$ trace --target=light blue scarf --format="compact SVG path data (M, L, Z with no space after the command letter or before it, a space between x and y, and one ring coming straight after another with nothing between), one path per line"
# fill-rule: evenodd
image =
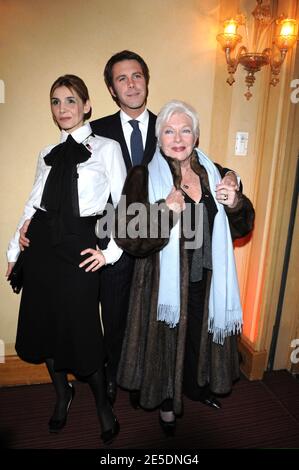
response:
M200 163L204 166L208 174L210 189L217 207L218 211L215 217L212 238L212 261L213 269L210 289L208 330L213 334L213 341L222 344L227 336L240 332L242 327L242 309L240 301L239 289L232 242L228 220L223 205L218 203L215 197L215 185L220 182L221 177L217 168L209 158L199 149L195 149ZM180 256L179 251L180 221L171 230L169 242L160 252L160 272L157 316L158 320L166 322L170 327L174 327L178 324L180 316ZM148 166L149 172L149 202L153 203L162 198L166 198L173 186L173 178L168 164L158 149Z

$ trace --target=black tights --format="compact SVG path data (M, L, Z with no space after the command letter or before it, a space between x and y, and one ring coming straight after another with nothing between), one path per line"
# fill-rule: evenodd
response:
M94 396L97 409L97 412L103 432L112 428L114 421L114 416L110 405L106 395L106 390L104 372L100 369L84 379L86 380L90 387ZM63 371L55 372L54 365L54 360L52 359L46 359L46 364L55 389L57 400L52 418L53 419L62 419L66 411L67 406L71 397L71 390L67 378L67 373Z
M175 421L175 416L173 410L173 399L167 398L169 399L164 400L160 406L160 418L161 418L163 422L172 423L176 422Z
M103 370L100 369L95 372L86 378L94 396L97 409L97 412L103 432L112 428L114 423L114 417L111 406L108 400L106 393L106 384Z
M169 411L173 411L173 399L167 398L169 399L164 400L160 406L161 411L165 412Z
M56 393L57 399L53 414L52 419L57 420L62 420L65 414L67 406L71 397L71 389L68 382L66 372L62 371L57 372L54 368L54 361L51 357L50 359L46 359L46 365L53 384Z

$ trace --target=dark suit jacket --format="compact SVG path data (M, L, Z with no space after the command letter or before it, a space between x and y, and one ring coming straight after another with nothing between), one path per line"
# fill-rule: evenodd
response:
M91 127L93 132L98 135L116 140L120 144L125 164L128 172L132 165L132 164L129 152L126 143L122 128L120 116L120 110L116 113L96 120L91 122ZM147 164L152 158L155 152L156 146L155 127L156 117L153 113L149 111L149 120L144 156L142 164Z
M90 124L93 132L97 135L115 140L120 144L124 161L126 166L127 172L132 168L132 164L129 152L126 143L121 123L120 115L120 111L112 115L109 115L91 122ZM156 145L155 129L156 117L153 113L149 111L149 119L148 128L143 160L142 163L145 164L149 163L155 153ZM98 240L99 247L102 249L106 249L109 239L108 237L106 239ZM116 267L120 265L120 261L113 266ZM112 202L110 198L108 202ZM122 256L122 258L126 258L126 256ZM113 269L111 265L110 269Z

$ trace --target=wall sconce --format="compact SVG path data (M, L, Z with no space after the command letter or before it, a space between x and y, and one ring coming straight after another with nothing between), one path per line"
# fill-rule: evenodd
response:
M262 5L262 0L257 0L257 5L252 13L253 19L248 21L244 15L237 15L236 18L224 21L224 29L223 33L217 35L217 40L220 43L225 54L229 76L226 82L231 86L235 81L234 75L240 63L247 73L245 80L247 91L244 95L248 101L252 95L250 89L254 85L255 78L255 73L261 70L264 65L270 65L272 75L270 84L274 86L279 82L279 75L281 67L288 51L296 43L298 30L298 24L296 20L288 18L282 16L276 19L271 17L270 4ZM243 27L245 31L246 41L248 46L241 45L233 58L232 53L235 49L238 43L241 43L242 37L238 32L238 27ZM271 43L273 24L276 23L277 33L272 44ZM251 29L251 35L249 35L249 29ZM254 25L250 25L251 21Z

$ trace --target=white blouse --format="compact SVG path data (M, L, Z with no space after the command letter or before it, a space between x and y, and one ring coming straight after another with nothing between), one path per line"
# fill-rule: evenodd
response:
M77 165L78 179L78 192L80 217L97 215L102 213L111 194L112 200L114 207L118 204L126 176L126 170L119 143L111 139L93 135L91 135L92 131L89 123L88 123L76 130L71 134L77 143L83 143L91 153L91 157L86 161ZM43 149L39 154L36 173L33 188L25 206L23 214L17 226L17 229L9 244L7 252L7 257L9 262L15 262L20 252L19 243L19 231L26 219L30 219L38 209L44 210L40 205L44 188L51 166L47 166L44 161L44 157L48 154L55 145L50 145ZM115 262L120 258L122 251L116 244L112 238L107 247L103 252L107 263L111 263ZM69 134L62 130L60 142L65 142Z

